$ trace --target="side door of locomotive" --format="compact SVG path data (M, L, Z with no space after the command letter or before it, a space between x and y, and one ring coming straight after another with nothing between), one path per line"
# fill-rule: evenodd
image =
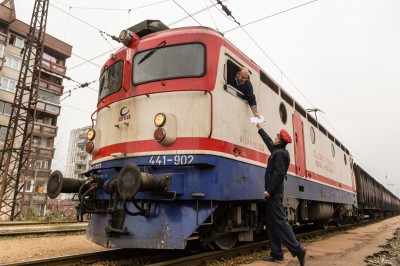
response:
M304 139L303 122L299 113L295 111L293 114L293 129L294 137L293 135L294 145L295 165L296 171L295 171L298 176L305 177L306 173L306 165L305 150Z

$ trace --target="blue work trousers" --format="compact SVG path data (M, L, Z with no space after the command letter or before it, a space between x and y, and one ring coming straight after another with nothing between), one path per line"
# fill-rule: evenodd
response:
M293 256L297 256L302 249L302 245L296 239L292 228L289 223L284 210L283 203L283 195L274 195L266 199L267 230L270 243L271 252L271 256L278 259L283 259L282 242L286 246L292 255Z

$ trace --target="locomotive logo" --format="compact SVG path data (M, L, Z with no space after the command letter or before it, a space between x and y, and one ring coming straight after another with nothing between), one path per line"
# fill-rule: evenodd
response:
M123 107L120 109L119 116L120 114L118 122L119 121L129 120L130 118L130 113L129 115L130 109L127 107Z

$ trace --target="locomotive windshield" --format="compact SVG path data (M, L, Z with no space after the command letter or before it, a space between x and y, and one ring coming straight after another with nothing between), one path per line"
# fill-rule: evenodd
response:
M100 78L99 97L99 101L105 97L117 91L121 88L122 83L123 65L123 61L118 61L106 69L103 73Z
M133 60L133 83L137 84L160 80L188 77L197 77L202 76L205 72L205 47L199 43L188 44L162 47L158 47L149 51L146 51L136 54Z

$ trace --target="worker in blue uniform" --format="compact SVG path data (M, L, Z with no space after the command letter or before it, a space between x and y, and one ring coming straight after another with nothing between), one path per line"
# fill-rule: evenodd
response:
M245 99L248 103L255 117L260 117L257 108L256 98L253 91L253 87L251 81L250 83L249 74L249 70L242 66L236 74L229 74L228 77L228 84L232 86L243 94Z
M264 195L266 199L267 230L271 251L269 256L263 259L267 261L284 261L284 255L282 249L282 243L285 244L293 257L297 257L301 266L305 265L306 248L301 245L295 237L293 230L289 223L285 213L283 203L284 185L284 181L290 162L290 157L286 147L287 144L292 142L291 136L286 130L282 129L276 136L274 142L262 128L260 124L257 124L258 132L264 142L267 146L271 154L269 158L265 175L265 190Z

